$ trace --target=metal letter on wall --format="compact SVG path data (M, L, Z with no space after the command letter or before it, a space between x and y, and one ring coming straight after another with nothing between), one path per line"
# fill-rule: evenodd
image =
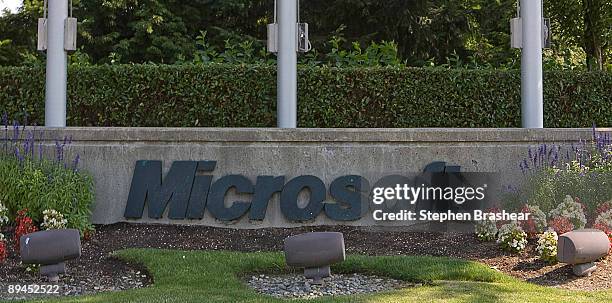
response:
M197 162L193 161L177 161L173 163L171 168L163 182L161 178L161 161L138 161L135 170L131 186L125 213L125 218L141 218L143 213L145 204L148 204L148 214L150 218L158 219L163 217L162 216L169 203L171 206L168 216L171 219L184 219L188 204L195 173L197 166Z
M124 214L124 218L138 219L142 218L145 204L150 189L160 186L162 177L162 161L137 161L135 167L129 193L126 208Z
M280 177L266 176L258 176L255 187L255 195L252 202L249 217L250 220L255 220L260 221L264 220L269 202L274 194L282 191L284 185L285 179L284 175Z
M318 178L314 176L301 176L293 179L286 184L281 194L281 200L280 204L282 212L287 219L293 221L307 221L315 219L323 209L323 202L326 197L326 188L324 183ZM303 208L298 207L298 196L303 189L309 189L310 193L310 197L308 205Z
M167 218L180 220L185 218L187 208L197 166L197 162L193 161L175 161L172 165L161 186L153 191L149 202L148 213L150 218L161 218L168 204L170 204L170 209Z
M330 184L330 195L338 202L334 204L325 204L325 212L328 217L334 220L341 221L352 221L360 219L363 214L363 210L367 208L367 192L369 192L369 182L363 177L354 175L339 177Z
M246 214L252 203L240 201L235 201L230 208L225 207L225 195L231 188L235 188L238 194L252 194L254 191L254 187L251 181L247 178L241 175L231 175L220 178L213 184L209 194L208 209L215 218L222 221L231 221L236 220Z
M188 206L186 217L189 219L202 219L204 215L210 188L213 179L213 175L202 175L205 173L213 172L216 167L216 161L199 161L197 167L196 174L190 196Z

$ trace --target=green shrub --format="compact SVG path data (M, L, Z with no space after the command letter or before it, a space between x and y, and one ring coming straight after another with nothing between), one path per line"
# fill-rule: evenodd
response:
M520 127L520 71L427 69L399 67L377 68L352 68L300 67L299 72L299 127L339 127ZM171 66L141 65L74 67L69 69L68 90L68 124L72 126L145 126L187 127L192 126L215 127L272 127L276 125L276 67L265 65L222 65L212 64ZM612 126L612 73L584 73L572 71L552 71L545 74L545 127L588 127L594 122L601 126ZM42 125L44 117L44 68L0 68L0 110L15 115L25 112L31 114L30 120Z
M5 155L0 157L0 198L9 210L9 216L14 218L18 210L27 208L30 216L37 223L42 223L42 212L47 209L54 209L60 212L67 220L67 228L78 228L81 232L93 229L90 219L91 214L90 207L94 201L93 190L93 181L91 176L64 166L56 162L44 161L34 161L27 159L21 161L14 157Z

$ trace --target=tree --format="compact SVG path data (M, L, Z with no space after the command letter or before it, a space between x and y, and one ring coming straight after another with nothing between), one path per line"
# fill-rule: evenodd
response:
M567 43L580 45L586 54L586 63L589 70L603 70L606 62L609 58L609 54L612 41L612 0L561 0L559 1L546 1L546 7L552 18L554 27L553 30L561 32L560 39ZM605 57L608 52L608 58Z
M174 12L175 6L181 1L139 0L116 0L108 1L82 0L75 14L81 18L81 29L79 33L86 53L90 55L95 62L109 63L114 60L123 63L137 63L150 62L172 64L180 58L193 53L195 45L187 30L185 22Z
M366 48L373 42L395 41L401 59L412 66L448 64L461 67L493 67L516 68L519 52L509 47L509 19L515 16L516 0L387 0L303 0L301 4L301 20L310 24L311 40L315 49L321 53L329 53L335 46L330 43L331 37L345 49L353 49L353 42L359 42L359 47ZM158 63L171 64L191 61L202 49L197 38L203 30L207 32L206 41L211 49L222 50L225 46L246 43L258 51L265 45L266 25L273 22L274 0L74 0L74 14L79 20L78 43L81 53L87 56L93 64L114 63ZM555 37L555 56L571 53L579 47L587 54L587 59L581 59L582 53L572 62L581 61L591 69L601 70L612 62L612 0L545 0L547 17L552 17ZM42 16L42 0L24 0L24 7L16 14L9 14L0 18L0 65L24 65L33 58L43 59L44 53L36 52L36 19Z

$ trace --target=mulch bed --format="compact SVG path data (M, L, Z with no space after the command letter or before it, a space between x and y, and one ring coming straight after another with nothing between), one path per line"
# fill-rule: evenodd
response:
M612 288L612 258L598 262L598 270L590 277L581 278L573 277L571 267L561 264L549 265L533 257L534 243L529 244L526 254L517 255L501 251L495 243L482 243L470 234L374 231L357 227L307 227L292 229L264 229L240 230L195 226L123 224L98 226L93 238L83 243L83 255L79 262L68 262L69 273L62 280L92 279L102 284L113 284L112 281L131 280L126 283L114 282L118 285L102 285L100 289L91 292L148 286L153 281L145 269L135 264L127 264L109 256L114 251L129 248L153 248L187 250L223 250L248 252L271 251L281 251L284 238L305 232L320 231L335 231L344 233L347 253L371 255L417 255L446 256L483 262L492 268L530 282L543 285L568 289L597 290ZM23 284L28 281L41 283L45 281L24 271L20 265L17 256L12 252L7 264L0 267L0 283L16 282Z
M117 291L145 287L152 283L152 279L145 268L139 264L131 264L110 256L111 251L96 245L97 239L82 242L82 255L80 259L66 262L67 273L60 276L59 288L57 293L50 294L40 293L9 293L9 286L22 288L31 285L44 285L45 289L50 285L46 278L39 276L36 270L27 272L26 267L22 265L14 247L13 234L12 230L4 231L8 241L9 256L5 263L0 265L0 299L24 299L53 296L74 296L92 294L109 291Z

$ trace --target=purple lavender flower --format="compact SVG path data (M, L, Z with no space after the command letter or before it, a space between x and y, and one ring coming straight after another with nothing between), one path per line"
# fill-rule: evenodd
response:
M76 172L77 170L78 172L78 167L80 160L80 156L78 153L73 161L72 169Z
M26 137L26 139L24 143L24 152L25 156L29 156L33 158L34 144L34 133L33 131L29 131Z
M28 155L30 151L29 147L29 143L30 143L27 137L23 144L24 154L24 155Z
M532 157L532 149L530 146L528 153L528 157L531 161Z
M4 145L5 153L7 152L8 140L8 115L5 111L2 117L2 122L4 126Z
M21 166L22 163L23 165L24 158L19 149L19 147L15 147L15 155L18 160Z
M30 144L31 146L31 152L30 156L32 160L34 160L35 146L35 138L37 130L37 125L38 124L34 123L33 128L32 132L31 130L32 135Z
M55 139L55 158L58 163L63 161L63 146L60 142L59 140Z
M13 135L12 142L14 142L16 143L19 137L20 133L19 129L19 125L18 121L14 120L13 123Z

